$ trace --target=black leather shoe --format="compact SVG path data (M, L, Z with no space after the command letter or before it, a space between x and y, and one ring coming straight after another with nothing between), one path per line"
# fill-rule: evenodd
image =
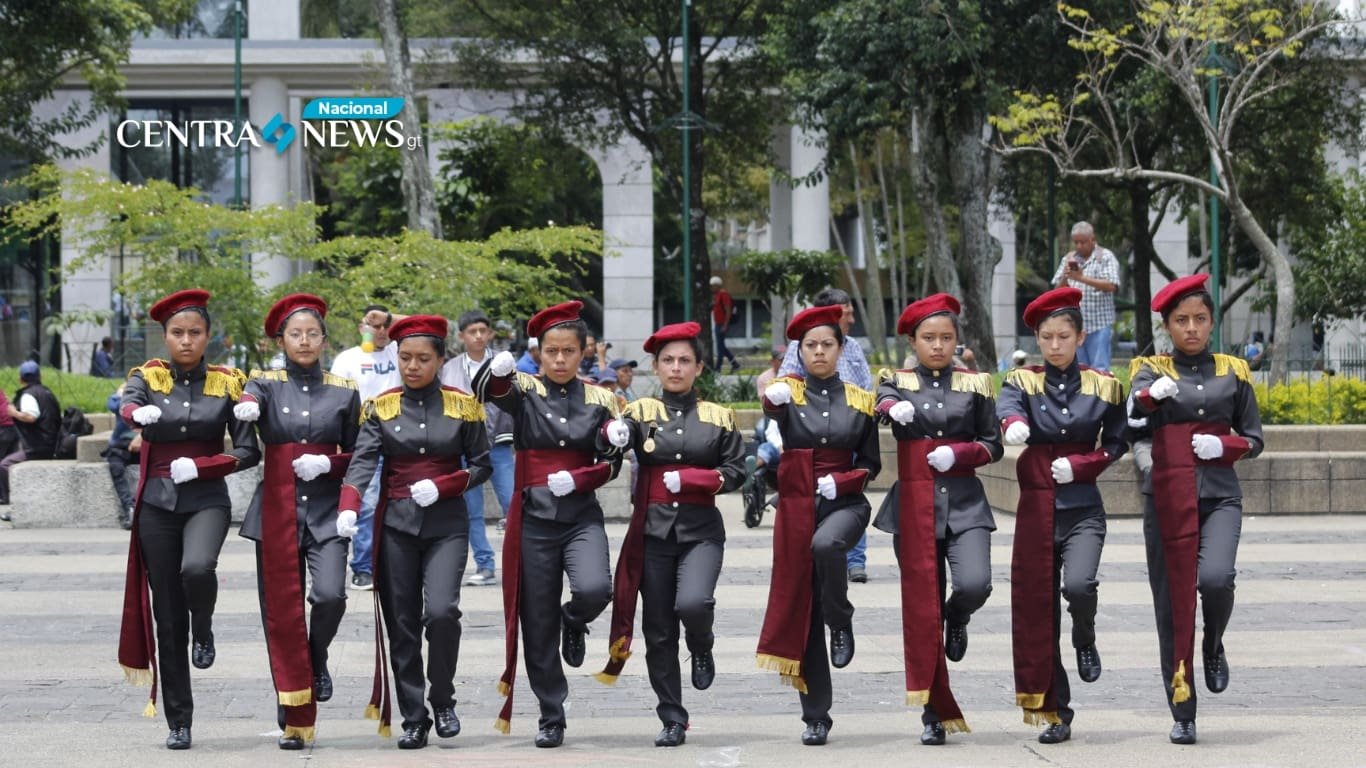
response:
M431 727L430 720L417 725L405 727L403 735L398 740L397 745L399 749L409 750L425 748L428 742L428 734Z
M580 667L585 659L585 638L586 632L577 630L571 627L566 623L562 623L562 656L566 664L572 667Z
M278 740L278 747L282 750L292 751L303 750L305 747L305 743L302 737L296 736L287 737L282 735Z
M189 726L176 726L171 728L165 743L167 748L171 750L186 750L191 748L191 732Z
M437 735L442 738L450 738L459 734L461 730L461 724L453 705L434 708L435 728Z
M1071 733L1069 724L1049 724L1038 738L1039 743L1046 744L1054 744L1064 742L1070 739Z
M207 640L201 640L197 639L193 641L191 659L193 666L199 669L209 669L213 664L216 657L216 652L212 635L210 635Z
M333 682L329 672L325 666L321 666L320 671L315 672L313 680L313 686L317 702L325 702L330 700L333 695Z
M1172 744L1191 745L1196 743L1196 729L1194 720L1188 720L1184 721L1178 721L1174 724L1169 737Z
M802 743L807 746L821 746L827 743L831 723L824 721L818 721L809 724L802 734Z
M945 744L946 738L946 732L941 722L932 722L925 725L920 738L921 745L925 745L936 746Z
M664 726L654 742L656 747L676 747L682 745L686 739L686 730L684 725L676 722L670 722Z
M948 660L956 662L961 661L965 654L968 646L968 636L966 624L948 623L945 630L945 653Z
M559 725L552 725L543 727L539 730L535 738L534 743L537 748L555 748L562 745L564 736L564 727Z
M1096 645L1093 643L1087 646L1076 649L1077 668L1079 677L1086 683L1092 683L1100 678L1102 671L1102 662Z
M691 654L691 675L693 687L697 690L706 690L712 685L715 675L715 666L712 651L708 650L703 652Z
M1204 672L1207 689L1213 693L1222 693L1229 685L1230 671L1225 653L1222 644L1214 655L1204 655Z
M846 628L831 631L830 650L831 665L837 668L846 667L852 660L855 650L855 643L851 628Z

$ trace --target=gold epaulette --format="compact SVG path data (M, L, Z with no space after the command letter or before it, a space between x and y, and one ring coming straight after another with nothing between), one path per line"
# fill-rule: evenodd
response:
M215 397L226 397L233 401L240 400L242 389L246 382L246 376L239 369L217 366L209 366L206 375L204 387L204 395Z
M1219 353L1214 353L1215 376L1225 376L1232 372L1235 377L1250 384L1252 380L1250 368L1248 362L1244 359L1230 355Z
M645 397L629 403L623 411L623 415L631 418L639 423L656 422L669 422L668 411L661 400L651 397Z
M287 373L284 369L276 370L268 370L252 369L249 375L249 380L258 380L282 382L288 381Z
M1045 388L1045 376L1043 371L1036 371L1025 368L1014 368L1008 372L1005 378L1005 382L1014 386L1029 396L1042 394Z
M483 405L473 396L455 389L443 388L441 392L443 403L443 412L445 416L471 422L478 421L485 421L485 413Z
M1119 405L1123 400L1123 386L1117 379L1110 375L1092 369L1083 369L1081 373L1081 381L1080 394L1094 396L1110 405Z
M1180 377L1171 357L1167 355L1155 355L1151 356L1137 357L1130 362L1130 379L1133 380L1143 367L1149 368L1160 376L1164 375L1177 381Z
M589 405L595 405L607 409L614 417L619 415L619 404L615 394L602 387L591 384L584 384L585 402Z
M988 398L994 398L994 390L992 378L990 374L974 372L953 371L950 388L954 391L975 393Z
M882 369L879 373L880 380L891 382L895 387L906 391L915 392L920 390L920 384L918 375L914 371L908 370L902 370Z
M533 392L542 397L546 396L546 388L543 382L538 378L517 370L515 373L515 384L524 392Z
M391 391L379 395L365 402L362 407L361 420L363 421L372 414L385 421L394 419L400 414L402 391Z
M870 417L874 416L875 397L873 393L854 384L845 382L844 386L846 403L852 408Z
M142 376L151 390L165 395L172 391L174 380L167 362L159 359L154 359L148 361L141 366L130 370L129 377L138 374Z
M325 371L323 375L324 384L341 388L355 390L359 389L354 379L333 374Z
M698 401L697 406L698 419L702 422L714 425L726 431L734 431L736 427L735 414L731 408L707 401Z

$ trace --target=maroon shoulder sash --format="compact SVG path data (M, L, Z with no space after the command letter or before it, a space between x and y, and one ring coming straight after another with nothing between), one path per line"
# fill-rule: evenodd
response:
M756 663L760 668L779 672L783 682L804 693L807 689L801 666L810 629L813 563L811 557L811 542L815 531L816 519L814 450L810 449L786 449L778 468L779 497L773 535L773 562L767 606L757 649Z

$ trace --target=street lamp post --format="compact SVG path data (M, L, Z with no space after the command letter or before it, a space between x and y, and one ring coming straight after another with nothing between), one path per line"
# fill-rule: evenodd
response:
M242 122L242 0L234 0L234 43L235 51L234 74L234 126L240 133ZM234 207L239 210L242 208L242 157L240 143L233 148L234 164Z
M684 320L692 320L692 292L693 288L691 242L692 203L691 194L691 139L692 117L690 105L690 12L691 0L682 0L682 47L683 51L682 74L682 119L680 123L682 138L682 183L683 187L682 220L683 294Z

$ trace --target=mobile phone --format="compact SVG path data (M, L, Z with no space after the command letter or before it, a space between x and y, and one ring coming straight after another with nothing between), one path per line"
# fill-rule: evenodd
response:
M963 354L965 347L961 343L955 347L954 355L960 356Z

